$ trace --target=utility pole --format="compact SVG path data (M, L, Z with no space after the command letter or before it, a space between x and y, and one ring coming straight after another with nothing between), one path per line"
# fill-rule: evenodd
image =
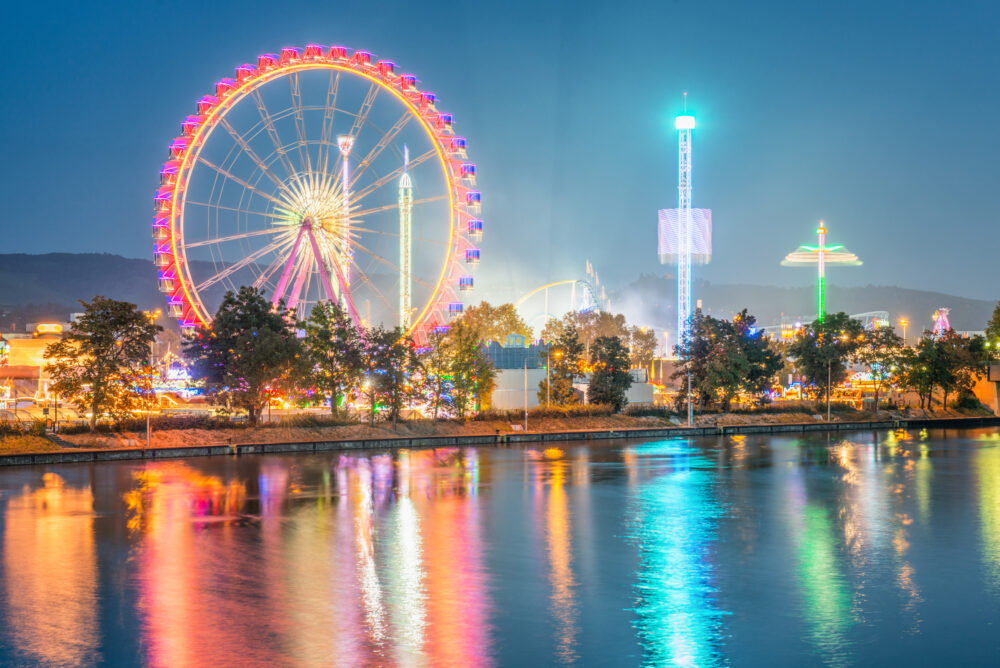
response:
M831 421L831 403L830 399L831 391L831 380L832 376L831 371L831 365L832 361L828 356L828 374L827 397L827 422Z
M524 363L524 431L526 432L528 428L528 397L527 390L528 386L527 379L527 359L525 356Z

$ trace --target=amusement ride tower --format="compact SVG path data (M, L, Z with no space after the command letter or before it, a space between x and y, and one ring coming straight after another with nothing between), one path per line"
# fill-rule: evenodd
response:
M711 240L712 230L711 209L692 209L692 134L695 127L695 117L687 114L685 93L684 114L676 117L675 124L679 140L678 171L678 208L659 210L659 253L661 264L677 264L677 345L685 349L690 325L692 296L692 264L707 264L711 258Z
M404 158L403 173L400 178L398 197L399 218L400 252L399 269L400 273L399 306L399 324L404 330L408 329L411 312L412 273L411 269L412 257L412 221L413 199L413 185L408 171L409 159L409 149L404 145Z
M818 242L816 246L806 245L799 246L797 250L788 254L782 262L782 266L817 266L817 320L823 322L825 318L826 290L825 276L827 265L858 266L862 264L856 255L850 252L842 245L826 245L826 228L822 219L816 231Z

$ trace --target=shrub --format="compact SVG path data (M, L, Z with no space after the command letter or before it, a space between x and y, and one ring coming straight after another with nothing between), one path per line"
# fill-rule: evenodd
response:
M613 414L613 407L601 404L589 404L585 405L555 406L546 407L542 405L528 410L528 418L565 418L607 416ZM477 413L471 419L475 421L505 421L516 422L524 418L524 409L510 409L506 410L492 409Z
M987 415L993 413L985 405L980 402L973 392L965 390L959 393L955 400L951 403L951 407L962 411L985 412Z
M668 419L678 414L669 406L663 406L647 403L628 404L624 409L623 413L628 416L637 417L655 417L664 419Z

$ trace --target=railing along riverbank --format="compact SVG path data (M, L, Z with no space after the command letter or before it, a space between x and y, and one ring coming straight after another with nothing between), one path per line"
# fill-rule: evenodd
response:
M369 450L490 445L506 445L585 440L635 439L718 436L742 434L777 434L860 431L925 428L940 429L962 429L982 427L1000 427L1000 417L983 417L915 418L886 421L823 422L777 424L751 424L715 426L582 430L571 430L555 432L512 432L476 435L401 437L245 444L113 449L82 449L6 455L0 455L0 466L14 466L132 460L152 460L207 456L278 454L352 450Z

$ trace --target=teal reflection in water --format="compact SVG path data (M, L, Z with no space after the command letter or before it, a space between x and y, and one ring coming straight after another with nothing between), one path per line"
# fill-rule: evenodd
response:
M636 599L633 622L643 651L643 663L651 665L706 666L723 664L720 645L723 612L716 607L711 551L721 510L713 496L711 472L692 466L700 461L687 441L664 441L625 450L625 461L630 485L628 518L629 536L638 546L639 567L634 588ZM650 479L640 480L636 470L654 475Z

